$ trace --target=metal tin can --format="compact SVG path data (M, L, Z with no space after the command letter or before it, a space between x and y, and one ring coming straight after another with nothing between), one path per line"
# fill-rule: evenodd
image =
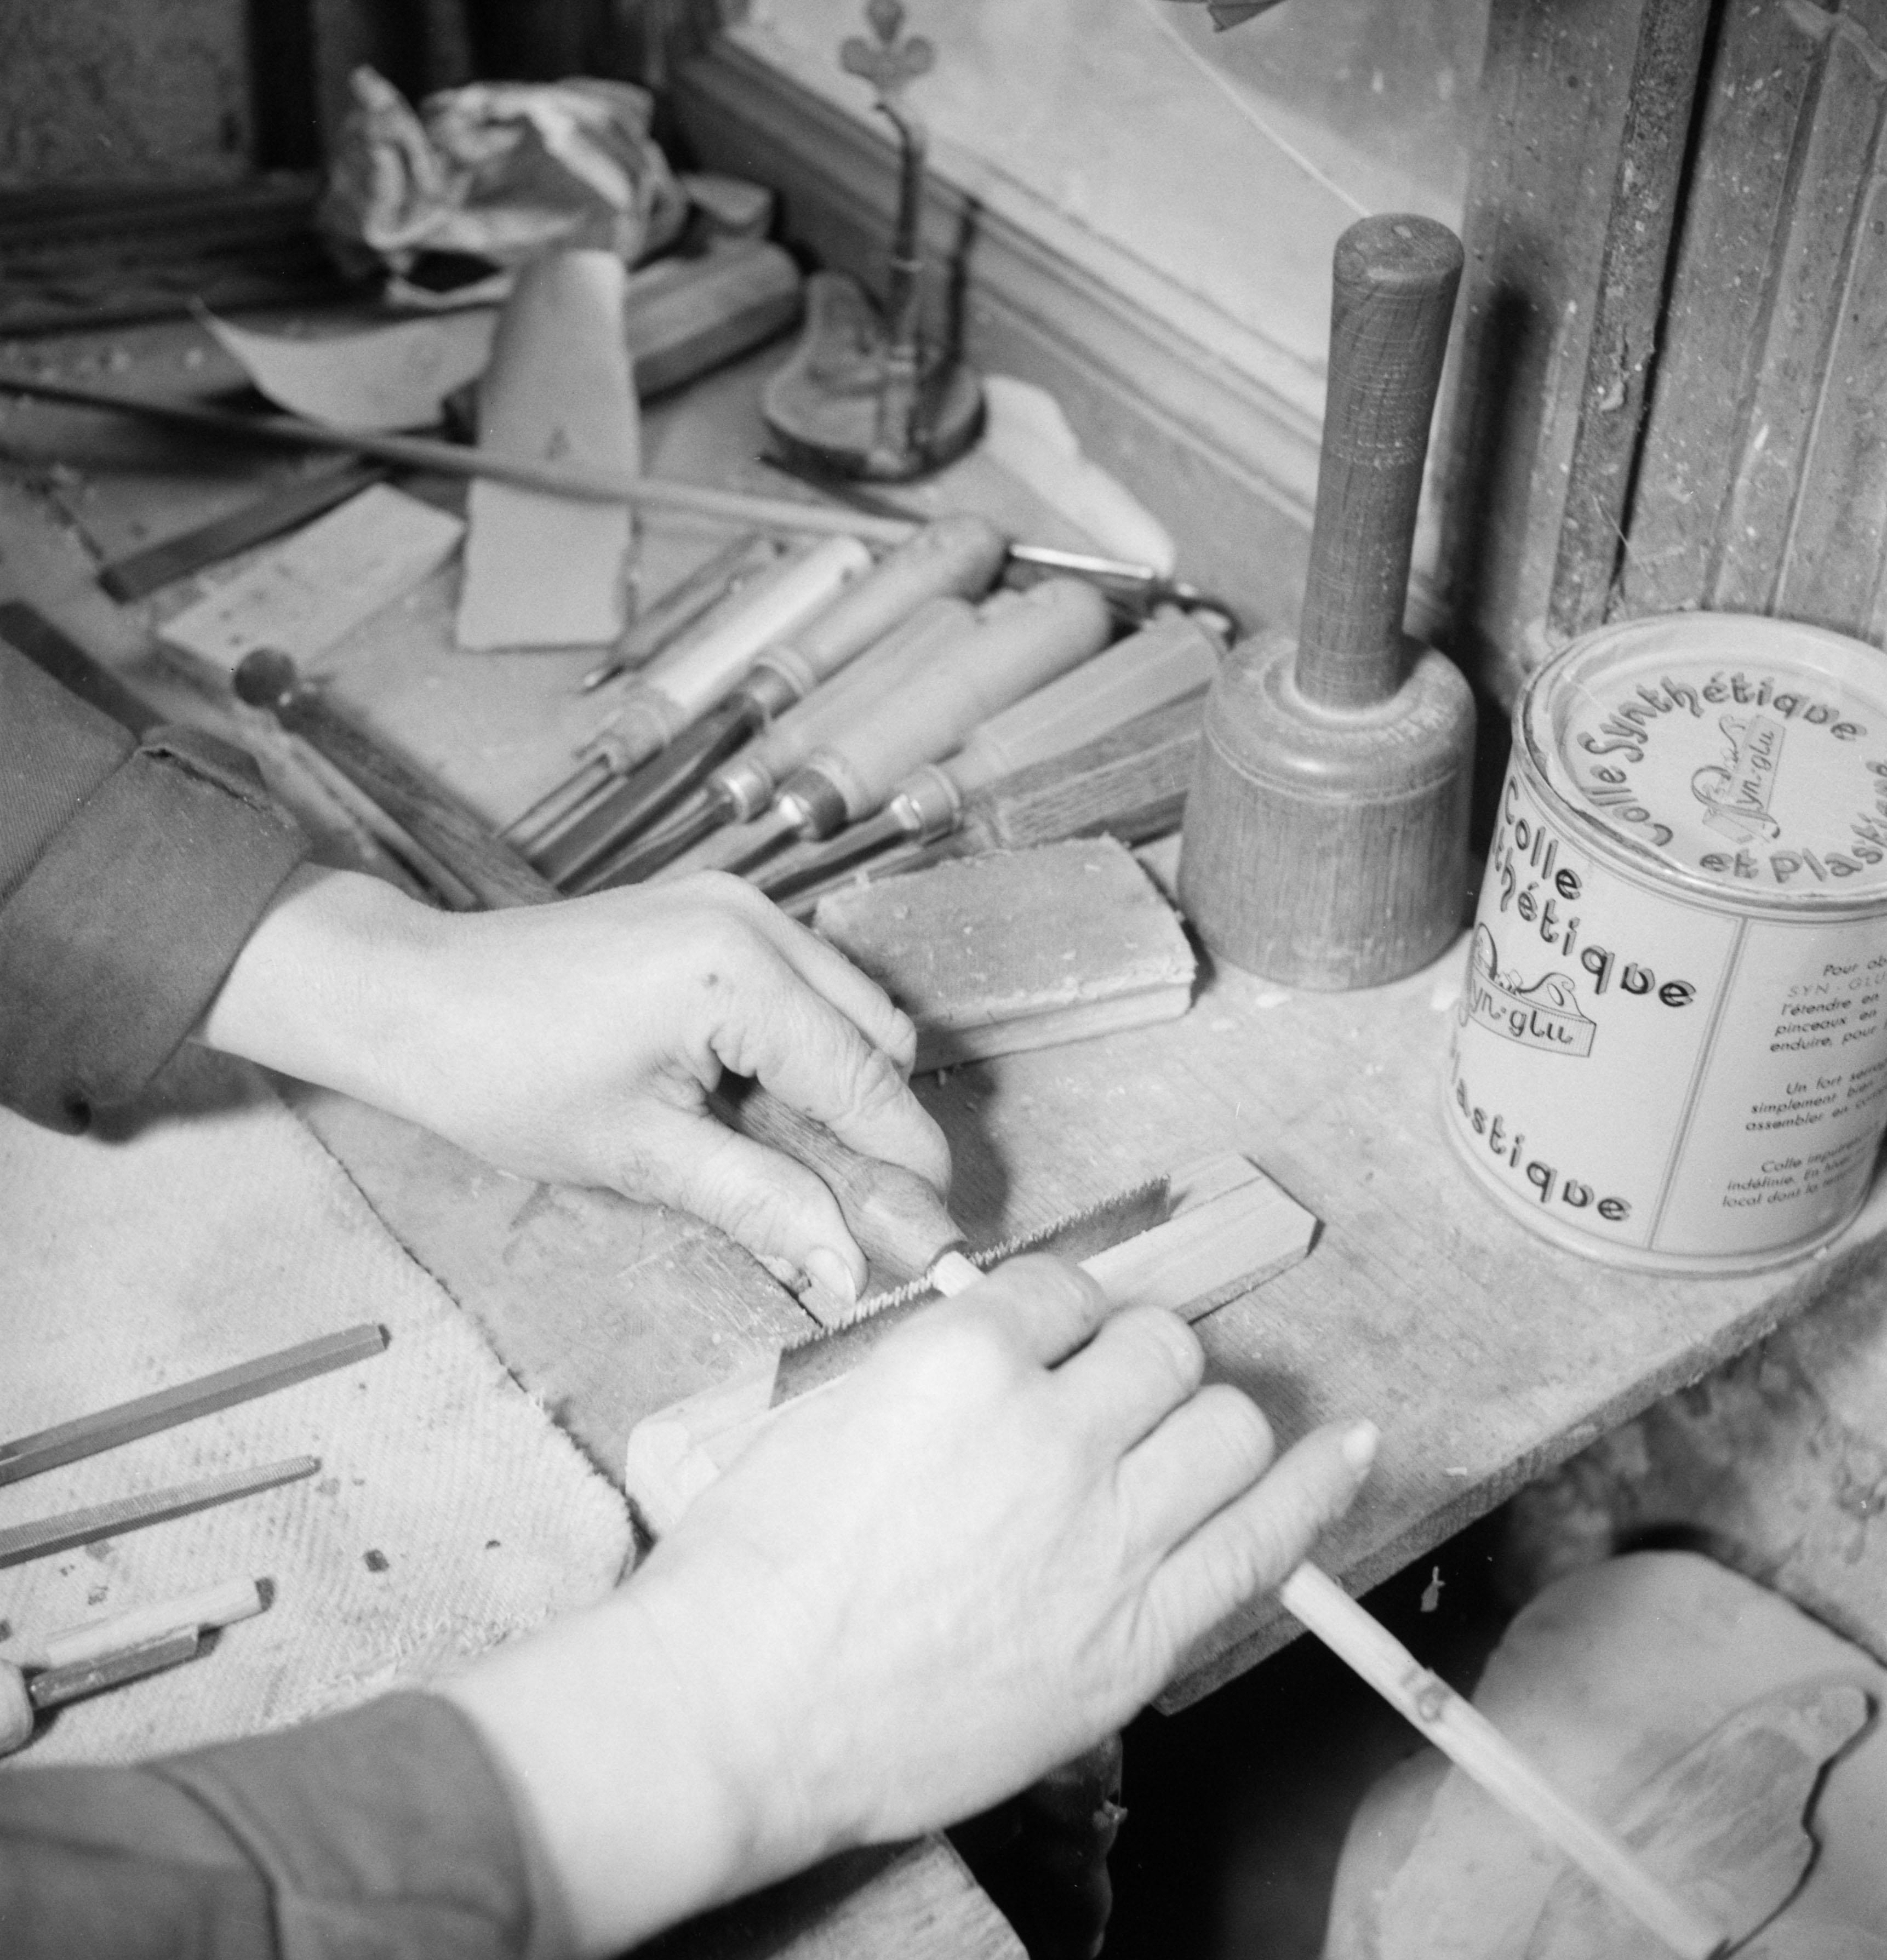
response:
M1845 635L1761 617L1694 612L1639 619L1587 635L1531 676L1516 708L1513 746L1456 1014L1446 1096L1449 1133L1481 1183L1533 1229L1565 1246L1616 1264L1654 1270L1727 1273L1781 1263L1838 1233L1866 1195L1887 1113L1887 655Z

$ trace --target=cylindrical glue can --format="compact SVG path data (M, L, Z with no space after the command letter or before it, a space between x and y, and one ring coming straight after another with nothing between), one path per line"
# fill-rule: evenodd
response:
M1866 1197L1887 1113L1887 655L1841 635L1761 617L1694 612L1639 619L1589 634L1531 676L1516 707L1513 747L1472 935L1446 1088L1448 1131L1481 1183L1528 1224L1561 1244L1617 1264L1661 1271L1730 1273L1781 1262L1833 1236Z

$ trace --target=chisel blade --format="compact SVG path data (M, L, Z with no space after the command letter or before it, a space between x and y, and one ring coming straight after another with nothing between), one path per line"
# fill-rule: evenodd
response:
M854 1369L883 1336L936 1297L926 1279L920 1279L866 1296L849 1316L835 1325L790 1343L781 1352L771 1399L777 1405ZM984 1271L1026 1252L1049 1250L1077 1262L1165 1221L1169 1206L1169 1180L1163 1175L1147 1179L1046 1224L968 1252L972 1262Z

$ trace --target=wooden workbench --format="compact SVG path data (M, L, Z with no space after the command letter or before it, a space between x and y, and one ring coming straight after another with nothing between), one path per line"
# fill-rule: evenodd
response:
M1322 1559L1357 1590L1377 1582L1613 1425L1806 1309L1878 1278L1887 1261L1887 1192L1834 1246L1775 1274L1733 1281L1648 1278L1588 1262L1532 1236L1472 1186L1445 1139L1439 1107L1447 1030L1462 959L1459 947L1430 971L1368 994L1297 994L1231 972L1208 975L1191 1011L1178 1023L976 1065L918 1085L973 1176L966 1225L991 1235L1212 1150L1244 1151L1323 1221L1309 1258L1201 1325L1214 1373L1249 1390L1287 1437L1330 1417L1369 1414L1384 1431L1378 1470ZM343 1098L306 1093L298 1105L396 1236L483 1326L515 1373L613 1476L633 1423L809 1325L798 1306L738 1249L690 1219L593 1192L530 1186ZM361 631L328 663L339 695L495 818L509 816L557 774L577 717L568 686L590 655L463 656L450 648L450 573ZM842 1946L848 1952L1003 1952L1005 1930L937 1850L874 1866ZM98 652L157 686L142 627L96 594L78 540L8 533L5 577ZM749 471L759 361L698 390L689 411L651 418L651 466L705 478ZM130 470L84 469L57 488L97 546L210 515L202 505L161 523L179 493ZM1291 1631L1268 1600L1218 1632L1168 1697L1182 1706L1265 1656ZM73 444L95 420L47 418L21 433L17 409L0 431L16 447ZM189 329L110 336L134 348L134 367L110 378L135 387L145 358L171 361Z

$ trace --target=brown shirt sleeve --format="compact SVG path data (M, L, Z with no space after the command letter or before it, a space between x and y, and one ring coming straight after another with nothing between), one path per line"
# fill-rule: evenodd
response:
M291 1730L127 1768L13 1768L0 1775L0 1946L15 1960L547 1960L552 1950L535 1925L526 1853L504 1790L474 1730L458 1710L443 1698L408 1692Z
M0 641L0 1102L53 1128L82 1130L93 1111L135 1096L196 1026L261 914L307 849L305 837L269 799L251 760L240 751L196 730L160 727L139 740Z

